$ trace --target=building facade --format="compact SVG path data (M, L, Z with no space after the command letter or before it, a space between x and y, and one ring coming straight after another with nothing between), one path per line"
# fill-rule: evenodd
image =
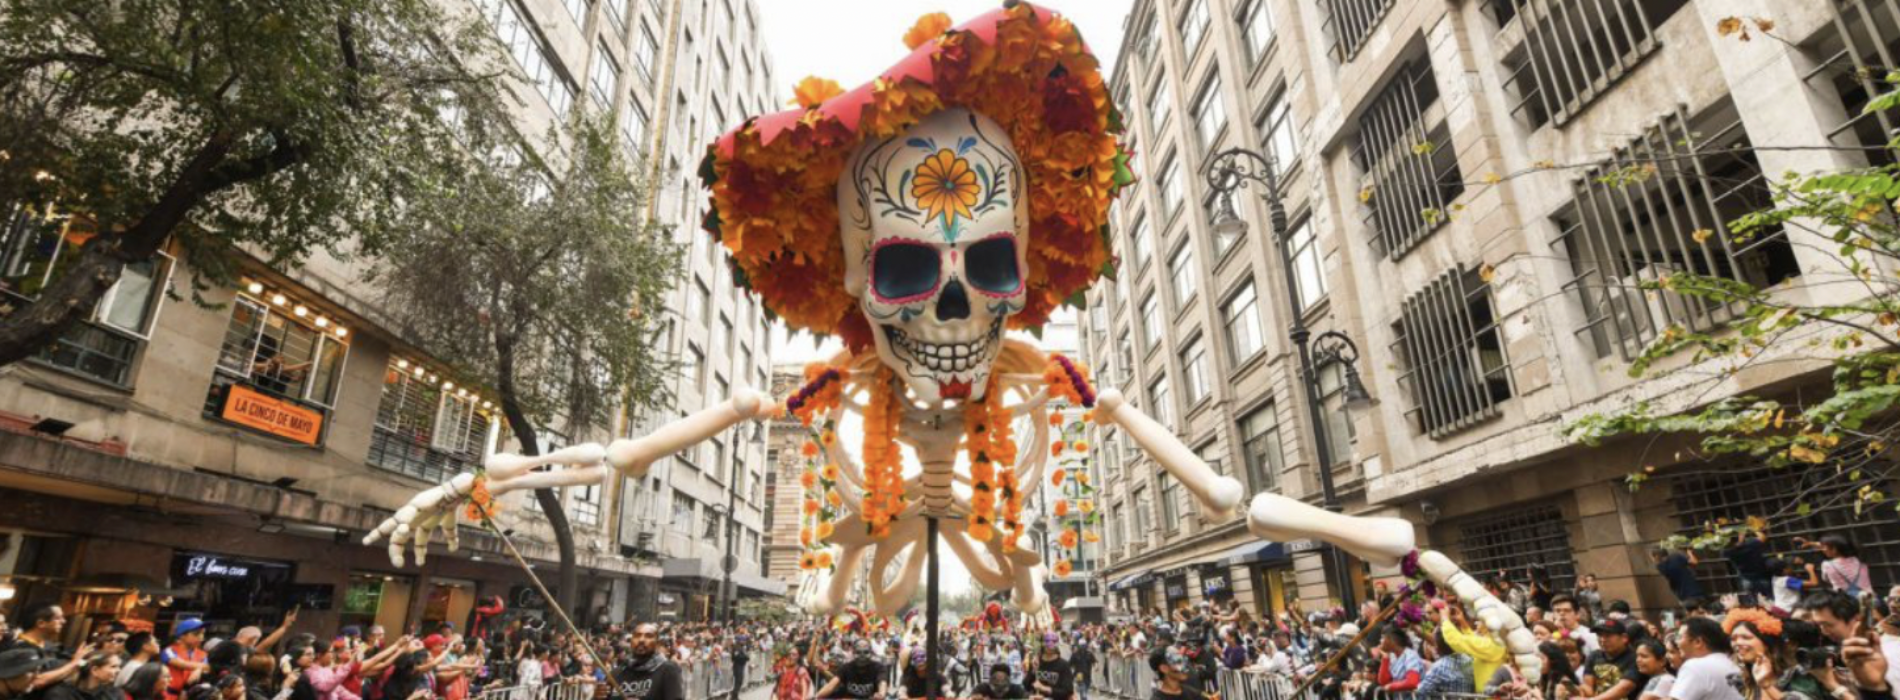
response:
M547 607L495 535L464 526L458 553L437 548L426 563L395 569L383 547L361 547L360 538L415 493L475 465L500 432L492 400L386 324L382 300L364 292L360 266L319 252L298 269L282 271L248 260L238 288L203 291L209 306L184 302L192 261L172 256L130 269L90 318L37 358L0 369L0 573L0 610L46 599L64 603L76 635L106 619L145 620L162 630L181 616L203 616L216 632L275 619L301 604L301 626L326 635L345 625L383 624L393 632L445 621L466 629L478 604L501 597L513 614L543 615ZM521 70L518 132L541 135L583 104L614 113L630 152L652 161L681 160L728 122L771 107L769 70L752 5L734 0L442 0L484 24ZM758 580L762 431L724 436L678 466L657 467L646 482L564 489L560 496L573 526L583 577L575 617L579 622L707 616L712 598L701 592L727 542L752 554L732 575L746 595L776 593ZM705 309L676 319L671 345L715 351L690 366L676 388L682 412L696 409L730 393L725 384L762 386L769 359L765 322L700 248L672 308ZM38 291L70 250L57 220L7 206L0 228L0 293L13 303ZM557 559L552 537L529 493L507 495L498 525L550 584ZM696 241L696 190L675 186L647 213ZM616 436L574 433L557 424L544 430L544 447ZM656 520L654 502L694 498L683 521Z
M1083 347L1101 376L1249 490L1319 501L1318 468L1330 469L1347 512L1401 516L1419 524L1420 544L1444 550L1477 575L1541 576L1560 589L1585 572L1601 579L1605 597L1652 609L1676 603L1645 555L1649 544L1718 519L1768 513L1796 500L1821 477L1742 462L1698 466L1686 445L1634 440L1586 450L1563 439L1565 423L1642 400L1675 410L1733 395L1825 385L1824 365L1785 357L1729 376L1677 361L1638 379L1628 375L1632 358L1673 324L1714 329L1730 319L1671 294L1633 291L1677 269L1729 276L1810 300L1853 292L1812 282L1844 272L1829 243L1794 225L1741 243L1726 222L1771 203L1765 175L1888 163L1886 116L1860 116L1896 32L1882 2L1777 3L1676 0L1401 2L1394 0L1137 0L1110 86L1145 157L1112 217L1122 272L1089 292ZM1365 566L1329 573L1316 542L1252 544L1240 520L1204 522L1183 490L1113 431L1097 436L1109 511L1107 580L1119 611L1157 609L1230 594L1264 612L1319 608L1337 597L1332 580L1365 590ZM1347 409L1340 363L1316 367L1321 419L1337 463L1318 466L1299 358L1285 332L1296 312L1313 333L1340 331L1355 341L1373 406ZM1221 208L1204 175L1212 155L1237 146L1272 157L1289 226L1274 232L1260 184L1235 195L1245 234L1221 236L1212 224ZM1787 536L1839 530L1857 538L1877 577L1900 575L1891 508L1856 516L1852 498L1835 498L1776 526L1776 549L1791 548ZM1776 41L1744 42L1717 29L1724 17L1770 17ZM1718 560L1700 572L1713 591L1732 589L1733 574ZM1659 475L1634 492L1624 478L1648 465ZM1663 177L1608 178L1631 168Z

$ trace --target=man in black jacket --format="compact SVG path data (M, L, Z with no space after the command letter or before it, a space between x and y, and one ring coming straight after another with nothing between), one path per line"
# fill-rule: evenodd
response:
M855 644L855 657L836 671L836 675L817 693L817 697L862 700L884 697L888 691L888 684L884 667L874 658L871 641L859 638Z
M1061 658L1059 646L1059 636L1052 632L1044 635L1042 647L1034 668L1032 684L1038 696L1052 700L1072 700L1074 696L1075 674L1070 662Z
M630 656L614 673L618 684L613 695L618 700L685 700L681 668L657 652L658 629L653 623L641 623L635 627L632 635Z

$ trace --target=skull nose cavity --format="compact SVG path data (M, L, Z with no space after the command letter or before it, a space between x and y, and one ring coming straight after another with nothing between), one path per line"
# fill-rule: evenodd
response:
M945 321L969 318L971 312L969 299L963 286L959 280L951 279L945 287L937 303L935 312L938 320Z

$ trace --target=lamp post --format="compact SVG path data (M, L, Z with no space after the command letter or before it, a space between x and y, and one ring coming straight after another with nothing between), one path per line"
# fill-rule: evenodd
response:
M1204 174L1220 203L1213 225L1216 235L1237 237L1246 234L1246 223L1235 213L1234 193L1258 182L1264 189L1269 212L1269 229L1283 265L1290 316L1288 335L1298 351L1301 377L1314 433L1323 508L1335 512L1342 511L1332 472L1334 461L1316 372L1315 355L1327 362L1341 362L1344 368L1343 387L1346 408L1360 408L1372 402L1356 368L1359 351L1349 337L1337 331L1328 331L1315 338L1305 323L1288 231L1288 218L1279 186L1276 167L1270 158L1243 148L1231 148L1212 157ZM1344 549L1328 546L1326 555L1337 580L1328 582L1338 589L1342 605L1350 614L1356 603Z

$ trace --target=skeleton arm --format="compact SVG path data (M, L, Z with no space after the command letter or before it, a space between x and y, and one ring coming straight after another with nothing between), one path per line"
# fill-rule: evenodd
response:
M728 400L662 426L651 434L640 438L616 440L603 447L595 442L575 445L538 456L495 454L484 460L487 492L496 497L512 491L605 483L611 468L636 479L644 476L652 463L714 436L742 422L764 418L769 404L761 393L741 388ZM477 475L463 472L437 486L422 491L366 535L362 542L368 546L388 536L391 561L400 568L404 563L403 549L412 547L419 565L425 562L431 532L440 528L452 551L457 545L456 507L474 491ZM533 471L544 466L573 468Z
M1102 425L1113 424L1119 427L1182 485L1195 495L1203 507L1204 516L1214 521L1229 518L1236 512L1244 495L1242 487L1237 480L1217 474L1168 429L1126 403L1120 392L1111 387L1099 391L1095 412L1095 421Z

